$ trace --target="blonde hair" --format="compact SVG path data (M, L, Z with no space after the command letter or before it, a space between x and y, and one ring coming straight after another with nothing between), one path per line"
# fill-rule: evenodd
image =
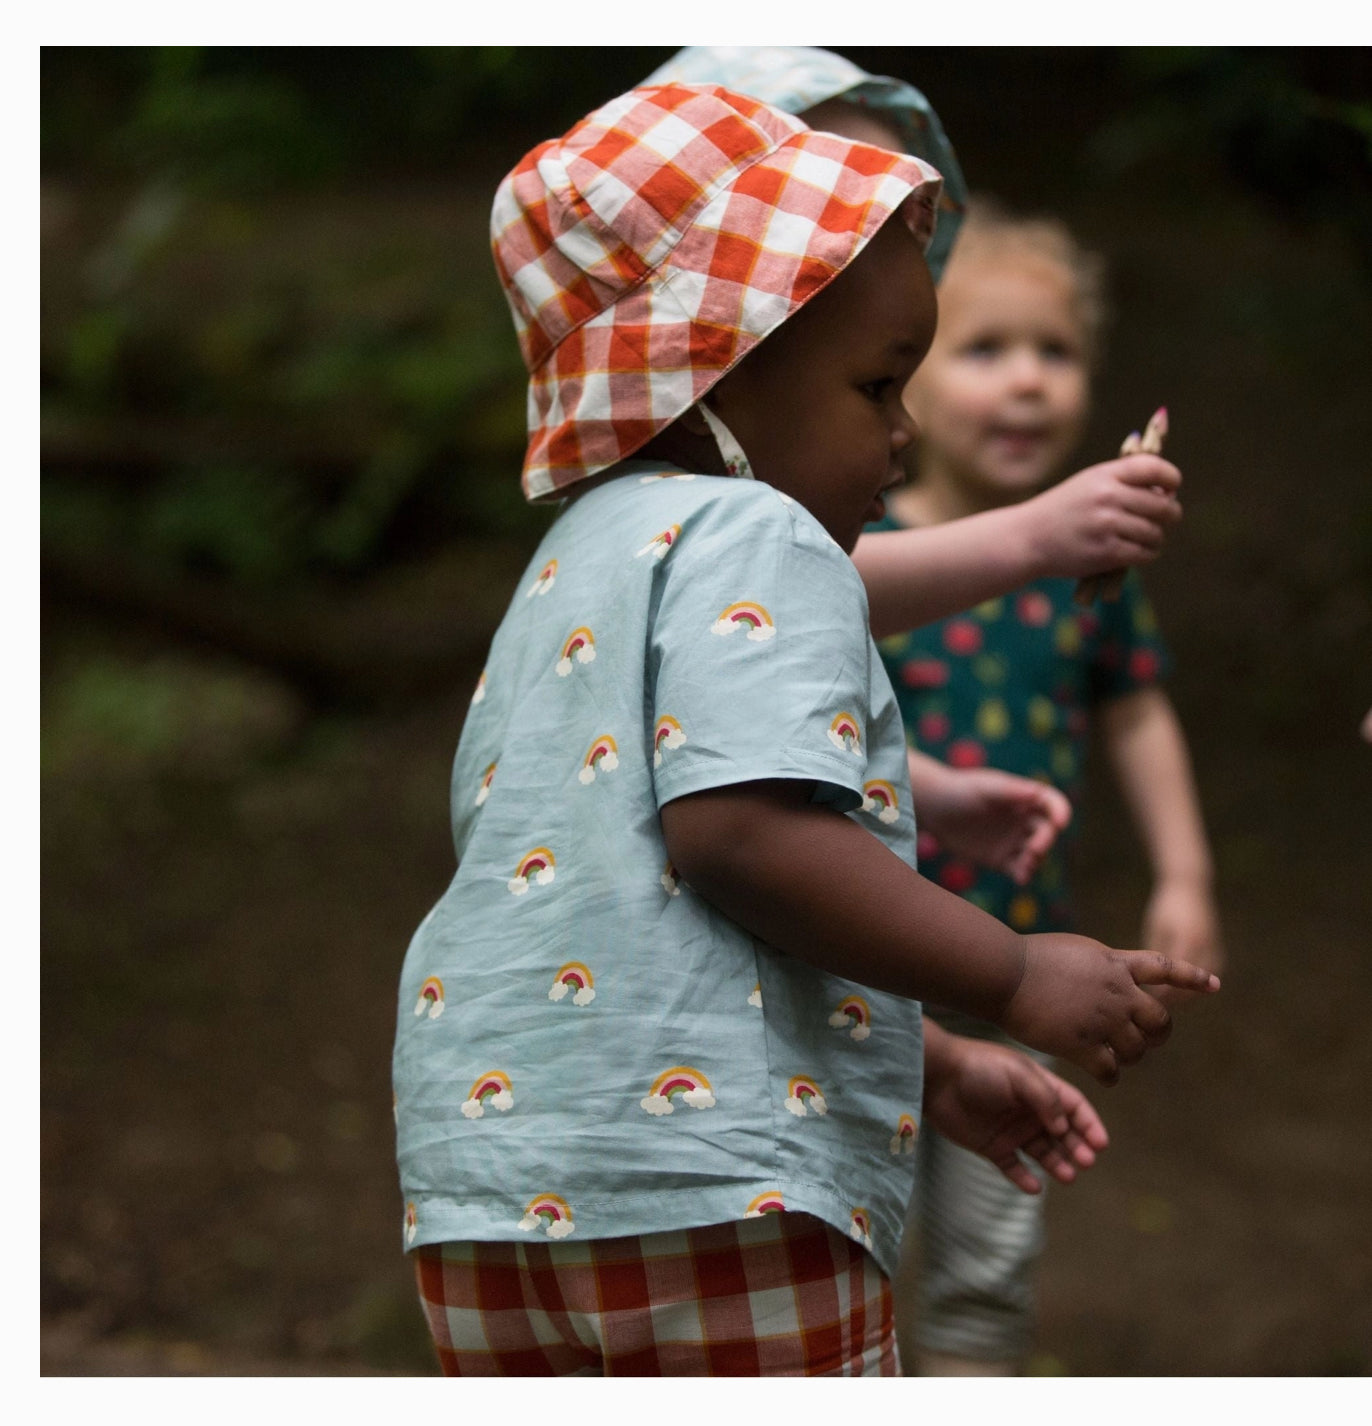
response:
M978 195L971 198L950 259L950 267L972 256L996 256L1010 254L1038 257L1057 264L1069 275L1073 288L1073 308L1082 329L1087 357L1092 366L1099 364L1105 331L1110 315L1105 294L1105 262L1101 256L1082 247L1062 221L1046 216L1027 217L1014 214L994 198Z

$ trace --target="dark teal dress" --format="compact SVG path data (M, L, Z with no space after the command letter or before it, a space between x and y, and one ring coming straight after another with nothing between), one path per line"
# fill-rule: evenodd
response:
M987 766L1052 783L1078 803L1092 711L1099 703L1157 683L1168 671L1170 660L1137 573L1131 570L1119 600L1082 607L1073 603L1074 580L1045 578L958 616L879 641L878 647L894 686L909 746L958 768ZM1064 867L1064 838L1059 839L1029 886L1017 887L1008 876L945 854L930 835L919 837L919 870L1024 933L1070 929L1071 916ZM889 516L867 527L869 532L904 528Z

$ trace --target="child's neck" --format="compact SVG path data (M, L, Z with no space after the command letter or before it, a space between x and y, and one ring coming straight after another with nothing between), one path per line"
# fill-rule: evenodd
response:
M900 488L887 499L892 512L900 523L922 526L937 524L1015 503L1014 497L959 479L936 461L921 460L914 483Z

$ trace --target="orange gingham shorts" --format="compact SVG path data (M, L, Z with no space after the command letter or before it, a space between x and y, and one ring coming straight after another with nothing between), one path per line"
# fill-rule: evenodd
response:
M660 1375L898 1376L890 1283L864 1248L811 1214L783 1212L699 1228L575 1242L456 1242L423 1246L414 1252L419 1293L445 1376Z

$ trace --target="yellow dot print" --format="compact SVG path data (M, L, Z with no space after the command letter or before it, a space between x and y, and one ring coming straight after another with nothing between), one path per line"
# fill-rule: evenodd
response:
M1075 616L1069 616L1059 619L1055 627L1054 641L1057 652L1068 657L1075 656L1080 650L1082 639L1080 624Z
M984 701L979 708L976 717L976 726L978 734L986 741L997 741L1002 739L1008 734L1010 727L1010 717L1005 704L1000 698L992 698Z
M989 622L999 619L1002 615L1004 608L1004 599L999 597L979 603L972 611L976 618Z
M1058 779L1062 781L1069 781L1076 775L1076 759L1069 741L1064 740L1058 742L1053 748L1051 759L1053 771Z
M889 657L899 657L906 653L911 641L911 635L907 632L885 636L878 642L880 650Z
M1008 914L1010 924L1018 930L1025 930L1034 924L1038 915L1038 903L1033 896L1026 893L1016 896L1009 905Z
M1000 685L1005 682L1008 672L1006 660L998 654L986 653L977 657L973 665L973 672L980 682L990 685Z
M1056 728L1057 720L1057 710L1051 699L1041 694L1036 694L1029 701L1027 707L1027 718L1029 730L1032 736L1042 739L1049 737Z
M1135 605L1133 612L1133 623L1135 631L1142 636L1148 637L1156 634L1158 629L1156 618L1150 605L1144 600Z

